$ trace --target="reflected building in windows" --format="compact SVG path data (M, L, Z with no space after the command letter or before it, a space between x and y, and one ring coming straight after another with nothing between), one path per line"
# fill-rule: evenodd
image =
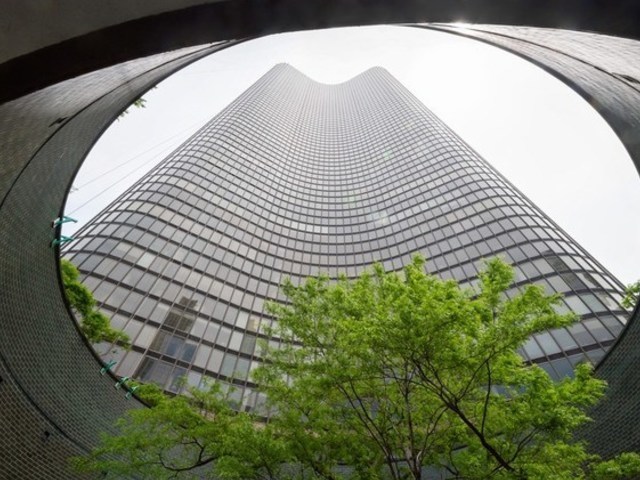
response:
M573 364L586 359L596 362L622 329L627 314L619 305L622 285L584 250L466 144L384 69L373 68L344 83L333 86L317 83L285 63L275 67L82 229L64 254L79 267L85 281L116 328L122 328L132 337L132 349L119 355L115 373L158 383L168 390L179 392L183 376L189 385L199 386L206 376L235 386L233 394L243 408L261 410L264 400L251 384L250 373L259 363L260 339L277 345L278 339L265 336L272 320L264 309L266 302L279 299L279 285L286 276L298 283L308 276L323 272L336 277L341 271L353 278L379 260L387 270L399 270L418 251L427 258L429 272L472 286L485 258L498 255L514 265L518 284L537 283L550 292L565 294L561 309L581 315L581 323L532 337L521 353L557 378L571 374Z

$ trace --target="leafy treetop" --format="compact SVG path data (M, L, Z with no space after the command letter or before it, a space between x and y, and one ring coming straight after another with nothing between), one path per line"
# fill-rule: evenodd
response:
M424 273L424 260L418 256L400 274L384 272L380 265L353 281L343 277L334 282L326 277L312 278L297 287L288 282L283 286L289 304L270 306L278 321L273 333L283 340L279 348L264 348L265 364L254 372L254 379L268 397L274 413L266 426L249 413L231 411L218 389L191 390L190 396L163 399L152 409L132 412L119 424L123 435L104 438L102 446L78 463L84 471L103 471L114 475L138 475L144 478L179 478L205 474L219 479L404 479L443 478L470 479L619 479L640 473L640 457L633 452L605 462L587 451L585 444L574 439L573 431L588 420L586 411L604 395L605 383L593 377L589 364L577 365L575 376L555 383L542 368L525 363L516 351L534 333L570 325L576 317L555 313L558 295L546 296L540 287L530 285L510 299L504 294L513 281L513 269L498 259L489 261L480 276L479 294L460 289L454 281L443 281Z
M63 284L67 298L74 312L78 314L80 322L80 328L83 333L92 344L103 342L117 343L126 348L130 345L130 340L127 334L123 331L112 328L109 318L104 314L95 308L96 302L91 292L79 279L80 275L78 269L69 261L65 259L61 259L60 265Z

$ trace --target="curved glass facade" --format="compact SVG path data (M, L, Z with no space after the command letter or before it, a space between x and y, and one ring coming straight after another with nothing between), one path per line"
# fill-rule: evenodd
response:
M326 85L315 82L284 63L274 68L78 233L65 255L76 264L115 327L125 329L132 339L132 350L118 353L116 373L158 383L171 392L180 392L182 376L197 387L205 376L236 385L233 394L243 408L262 410L263 401L248 376L260 361L257 343L273 320L264 311L265 302L279 298L279 285L286 276L296 282L324 271L333 277L342 271L352 278L378 260L389 270L398 270L418 251L428 258L429 272L472 286L484 258L499 255L515 266L518 284L535 283L565 295L563 309L577 312L583 319L571 327L537 335L526 343L521 354L558 378L571 373L574 364L586 358L596 362L622 329L627 313L619 306L621 284L382 68L373 68L340 85Z

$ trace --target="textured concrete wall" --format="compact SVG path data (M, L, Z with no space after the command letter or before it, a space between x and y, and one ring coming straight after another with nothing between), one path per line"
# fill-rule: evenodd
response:
M9 0L3 2L0 22L0 102L28 93L45 86L86 72L143 56L214 41L263 35L276 32L323 28L334 26L418 22L459 22L538 26L590 31L640 39L640 3L635 0L586 1L582 0L282 0L115 0L96 2L69 0L46 2L39 0Z
M588 442L592 450L606 457L613 456L623 451L633 451L640 452L640 433L638 426L640 419L640 350L640 311L637 307L626 329L604 359L598 365L597 374L608 382L608 389L606 398L596 406L591 413L594 422L588 425L581 434Z
M113 378L99 376L99 363L81 337L63 299L57 269L57 252L48 246L54 234L49 224L61 211L71 180L90 146L120 110L163 77L218 47L190 47L212 40L306 28L394 21L457 20L587 29L639 38L638 1L592 2L545 0L492 0L472 2L446 0L390 2L380 1L295 0L203 2L196 6L178 0L158 3L158 10L133 9L120 16L114 13L125 0L113 2L114 15L108 18L83 12L84 31L70 27L79 17L70 14L70 2L56 2L60 14L36 14L43 2L14 0L3 6L0 69L0 253L0 464L0 478L72 478L66 470L66 458L94 446L99 432L110 429L114 420L127 409L138 406L113 389ZM627 47L638 48L629 42L622 51L617 40L599 36L579 37L552 31L529 32L521 29L493 33L488 28L475 37L516 50L564 79L586 96L617 132L637 162L636 128L638 111L634 73L603 71L609 64L588 61L604 48L614 61L624 66ZM619 446L638 448L640 433L633 430L633 419L640 417L637 396L640 386L637 342L640 326L635 320L599 370L611 385L611 396L596 413L597 419L591 438L601 439L600 446L619 438L602 452L613 453ZM47 23L43 36L33 37ZM557 47L544 49L547 39ZM580 44L577 53L571 45Z
M0 378L0 478L70 478L67 468L67 457L87 450L96 444L99 432L110 430L114 422L126 409L140 407L136 400L125 400L123 391L113 389L115 381L110 375L99 376L100 364L79 333L63 299L58 278L57 250L49 246L55 234L50 222L58 216L75 172L100 133L125 106L161 79L175 70L216 50L215 47L196 47L150 57L89 74L43 90L0 106L0 199L0 251Z

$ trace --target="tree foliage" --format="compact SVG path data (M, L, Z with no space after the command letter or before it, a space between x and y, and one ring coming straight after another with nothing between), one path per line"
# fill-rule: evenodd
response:
M96 304L95 300L90 290L79 280L80 276L78 269L69 261L65 259L61 259L60 265L63 284L67 298L73 310L79 317L80 329L87 338L92 344L103 342L117 343L128 348L130 340L127 334L123 331L112 328L109 318L104 314L95 308Z
M622 300L621 305L625 308L630 309L634 308L637 302L640 295L640 280L639 280L625 287L624 296Z
M121 112L117 119L119 120L125 116L129 113L131 108L137 108L139 109L146 108L147 99L141 96L132 102L126 109ZM158 87L154 86L150 90L156 89Z
M257 426L256 420L250 415L237 412L230 407L229 403L216 384L211 383L203 390L193 389L188 396L167 397L159 394L158 387L145 386L137 391L143 400L151 401L153 408L132 410L117 423L122 434L118 436L103 436L101 445L88 456L73 459L73 467L80 472L104 472L107 478L117 479L133 477L147 479L192 478L211 478L231 480L247 480L276 479L275 473L280 470L285 460L282 446L274 437L269 426Z
M592 376L590 365L578 365L574 376L555 383L542 368L525 363L515 351L534 333L571 324L576 317L555 313L558 295L546 296L540 287L528 286L511 299L504 294L513 281L513 270L499 259L489 261L480 277L478 293L460 289L454 281L443 281L424 273L424 261L417 256L401 275L384 272L380 265L353 282L341 277L336 283L325 277L311 278L298 288L289 282L282 287L290 303L270 306L278 321L273 333L283 339L282 347L265 349L266 363L255 372L254 379L260 384L275 412L268 424L260 424L250 414L233 412L215 390L192 391L190 396L166 400L150 410L132 412L121 425L123 436L104 438L103 445L84 465L85 469L98 468L117 474L132 473L158 479L207 466L215 478L388 479L456 478L461 479L621 479L640 472L640 457L630 453L604 463L571 434L589 419L586 412L604 394L605 384ZM102 463L107 453L120 456L116 463Z

